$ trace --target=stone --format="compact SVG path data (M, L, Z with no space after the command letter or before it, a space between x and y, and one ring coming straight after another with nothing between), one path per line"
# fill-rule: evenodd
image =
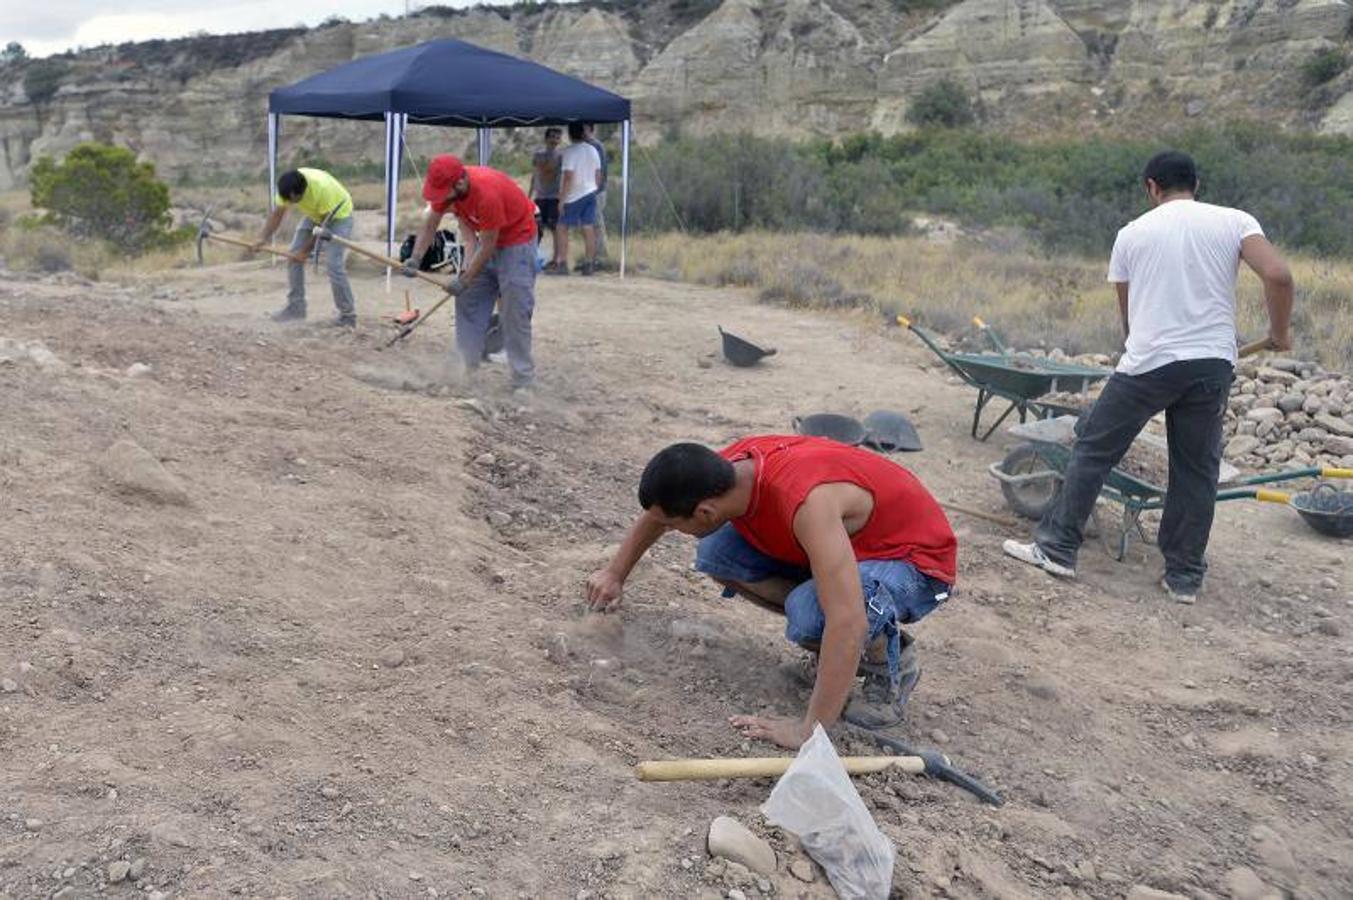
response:
M512 520L512 516L504 511L498 510L491 510L486 516L488 523L495 528L502 528L511 524Z
M107 871L107 879L109 883L115 884L126 880L130 872L130 863L126 861L120 860L110 864Z
M14 693L19 690L19 686L17 682L10 678L0 679L0 692L7 693Z
M124 492L142 497L166 505L187 505L189 499L186 491L180 482L166 470L156 458L135 442L125 438L117 441L103 454L99 466L105 477Z
M1271 419L1265 419L1258 422L1255 431L1256 436L1262 439L1266 439L1277 432L1278 429L1277 422Z
M1277 403L1277 408L1286 413L1293 413L1301 410L1306 399L1304 394L1294 392L1285 394L1279 397Z
M798 880L807 883L813 883L816 879L816 874L812 865L808 860L802 859L797 859L789 864L789 871L792 876Z
M144 874L147 866L147 860L143 857L138 857L132 861L129 868L128 875L133 881L139 881Z
M1353 424L1342 418L1326 413L1313 416L1313 423L1333 435L1348 437L1353 437Z
M1329 436L1327 432L1322 429L1313 427L1307 427L1299 430L1296 436L1298 441L1310 443L1322 443Z
M495 464L496 458L494 454L490 452L485 452L478 455L474 461L476 465L491 467Z
M1308 393L1302 405L1302 411L1309 415L1313 415L1319 412L1323 409L1323 401L1320 396L1314 393Z
M1267 885L1251 868L1242 866L1229 870L1225 877L1225 887L1232 900L1282 900L1282 893Z
M44 821L38 818L26 818L24 821L24 828L28 831L40 831L44 825Z
M1251 409L1245 414L1245 418L1259 422L1269 421L1274 422L1281 420L1284 416L1281 410L1277 409L1276 406L1256 406L1257 407Z
M747 900L746 895L741 889L733 888L728 891L727 896L728 900Z
M762 875L774 875L776 868L775 852L768 843L756 835L735 819L727 816L719 816L712 821L707 836L707 848L711 856L737 862Z
M1285 371L1268 366L1259 368L1257 378L1262 381L1286 385L1293 385L1299 380L1298 376L1292 372Z
M1224 456L1233 458L1243 456L1252 452L1264 444L1259 438L1249 435L1238 435L1227 442L1224 451Z
M381 665L387 668L396 668L402 665L406 660L406 656L404 650L397 645L390 645L381 651L379 659Z
M141 362L137 362L132 364L127 368L126 373L127 377L131 378L135 378L147 376L151 374L153 370L150 365Z
M937 728L930 732L930 737L936 744L943 745L947 744L949 741L949 736L942 730Z
M1353 438L1349 437L1331 435L1324 438L1321 444L1321 449L1328 454L1341 456L1353 455Z
M1148 886L1136 884L1126 893L1126 900L1190 900L1186 896L1175 893L1152 888Z
M335 800L341 798L341 792L335 787L330 785L321 786L319 793L324 799L331 800Z
M171 822L163 822L150 827L150 837L160 842L173 846L185 848L190 848L194 846L194 841L183 829Z
M1269 870L1278 876L1285 886L1294 887L1299 879L1299 868L1284 839L1275 831L1267 825L1260 824L1251 828L1250 837L1256 844L1255 852Z

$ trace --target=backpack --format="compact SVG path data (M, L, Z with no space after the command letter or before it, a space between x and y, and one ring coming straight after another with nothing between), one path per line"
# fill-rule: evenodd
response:
M453 272L459 272L463 265L463 249L457 242L455 234L451 230L442 229L435 233L433 241L424 254L418 268L423 271L433 272L448 269ZM400 247L399 258L401 262L407 261L411 255L417 238L415 234L409 234Z

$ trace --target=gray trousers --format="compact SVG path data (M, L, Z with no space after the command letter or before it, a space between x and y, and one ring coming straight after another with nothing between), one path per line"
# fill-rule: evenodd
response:
M1174 590L1197 590L1208 568L1204 557L1213 520L1222 448L1223 419L1233 375L1231 363L1222 359L1199 359L1171 363L1139 375L1113 374L1095 405L1076 423L1077 439L1060 491L1035 531L1035 539L1048 558L1073 569L1083 537L1082 524L1089 518L1110 469L1118 463L1151 417L1165 411L1169 456L1168 487L1157 541L1165 560L1166 579Z
M335 304L341 320L355 321L355 301L345 268L346 248L333 241L327 241L322 250ZM287 300L287 310L304 315L306 311L305 282L305 264L290 261L288 267L289 289ZM300 250L308 241L316 225L308 216L298 226L290 248L293 253ZM332 221L328 229L335 234L350 240L353 230L352 217Z
M455 343L467 368L476 368L481 360L495 303L499 304L499 316L514 387L530 385L535 373L531 350L531 322L535 303L536 247L534 241L497 249L489 262L464 292L455 299L456 326Z

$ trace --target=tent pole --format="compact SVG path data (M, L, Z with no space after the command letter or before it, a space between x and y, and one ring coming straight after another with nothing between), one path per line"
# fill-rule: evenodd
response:
M386 235L387 239L386 256L393 257L394 247L398 189L400 174L404 119L403 114L386 111L385 115L386 125L385 168L385 181L387 216ZM391 290L392 269L386 267L386 288L388 294Z
M491 129L487 127L481 127L477 129L478 157L479 165L484 166L488 166L491 154Z
M622 197L620 267L619 274L621 279L625 279L627 268L627 242L628 220L629 178L629 164L631 133L631 120L626 120L621 124L622 136Z
M270 215L275 209L278 151L280 135L280 128L281 114L268 113L268 171L269 175L268 188L268 203ZM270 254L270 262L275 265L278 257Z

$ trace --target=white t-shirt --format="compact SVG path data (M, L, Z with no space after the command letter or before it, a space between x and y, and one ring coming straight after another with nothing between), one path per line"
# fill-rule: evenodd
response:
M1212 358L1236 362L1236 317L1235 288L1243 238L1264 233L1253 215L1234 209L1184 199L1165 202L1119 230L1110 259L1108 282L1129 284L1128 316L1129 332L1125 351L1116 369L1126 374L1141 374L1176 361Z
M596 150L586 142L570 143L562 152L561 172L572 173L568 192L562 199L564 203L572 203L597 190L597 175L601 168L601 162Z

